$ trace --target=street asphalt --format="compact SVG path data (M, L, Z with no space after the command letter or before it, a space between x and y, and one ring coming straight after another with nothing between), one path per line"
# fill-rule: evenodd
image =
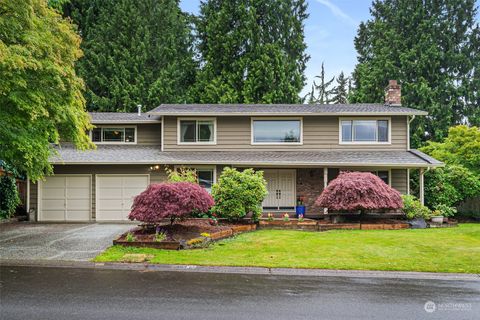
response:
M450 280L419 278L395 278L338 276L307 276L259 274L213 273L203 272L114 270L89 268L66 268L2 265L0 269L0 319L129 319L276 319L431 319L480 319L480 281L474 278L470 280Z

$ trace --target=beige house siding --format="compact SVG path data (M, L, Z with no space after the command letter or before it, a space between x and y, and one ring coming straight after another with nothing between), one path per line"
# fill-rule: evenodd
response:
M159 124L138 124L137 127L137 144L140 145L149 145L160 146L161 144L161 124L157 123Z
M392 169L391 172L391 184L393 188L394 188L403 194L407 194L408 190L407 189L408 182L407 181L408 177L407 176L407 169Z
M197 150L208 151L246 151L251 150L262 151L267 150L284 151L301 150L305 151L341 149L346 150L407 150L407 120L406 116L391 116L391 144L369 145L343 145L339 144L339 117L335 116L307 116L303 117L303 145L251 145L251 117L245 116L223 116L217 117L217 145L177 145L177 117L170 116L164 118L164 151L193 151Z
M54 174L92 174L92 205L91 209L92 215L92 219L95 219L95 211L96 207L95 200L96 189L95 180L96 182L95 175L100 174L150 174L150 183L159 183L167 180L164 168L164 166L162 166L157 170L150 171L150 165L60 165L54 167ZM35 210L38 216L38 184L31 183L30 192L30 208Z

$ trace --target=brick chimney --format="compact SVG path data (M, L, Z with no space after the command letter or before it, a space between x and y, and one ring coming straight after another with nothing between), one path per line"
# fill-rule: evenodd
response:
M386 89L385 96L385 104L393 106L400 106L401 104L401 87L397 82L396 80L389 80L389 83Z

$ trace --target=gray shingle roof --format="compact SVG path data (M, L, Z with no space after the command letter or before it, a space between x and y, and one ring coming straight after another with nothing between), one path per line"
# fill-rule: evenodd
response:
M107 112L106 112L89 112L91 119L92 124L104 124L109 123L113 124L120 123L139 123L158 122L161 120L161 116L153 115L147 113L143 113L139 115L136 113Z
M354 115L359 115L363 114L372 115L427 115L427 112L410 108L398 106L392 106L380 104L341 104L331 105L309 104L163 104L147 113L158 115L260 115Z
M442 165L442 163L431 158L418 151L309 151L258 151L236 152L232 151L204 152L187 152L183 151L165 152L160 151L159 147L149 146L98 145L95 151L79 151L68 145L58 149L60 155L52 157L51 162L58 164L136 164L142 163L155 164L215 164L265 166L271 165L298 166L361 166L406 167L429 167Z

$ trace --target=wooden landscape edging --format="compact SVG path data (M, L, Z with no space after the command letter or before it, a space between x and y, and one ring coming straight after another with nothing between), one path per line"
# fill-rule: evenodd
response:
M124 239L126 233L121 235L113 241L113 245L119 245L133 247L146 247L158 249L173 250L185 249L192 248L196 246L201 244L205 244L212 241L217 241L223 239L228 238L240 233L252 231L257 229L257 224L246 224L244 225L233 225L228 229L219 231L211 234L207 237L199 237L191 239L187 241L163 241L159 242L149 241L131 241L121 240L122 238Z

